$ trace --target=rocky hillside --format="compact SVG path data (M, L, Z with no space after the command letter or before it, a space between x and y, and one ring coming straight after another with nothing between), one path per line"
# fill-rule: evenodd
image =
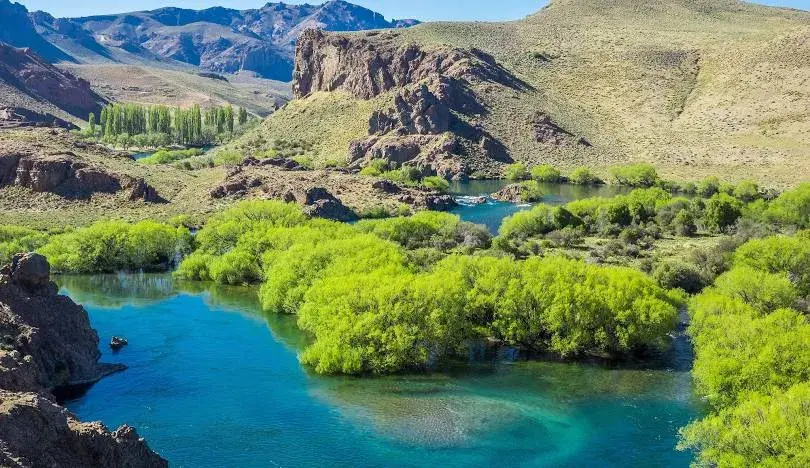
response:
M61 50L72 60L87 63L160 63L166 66L193 66L208 71L226 73L249 71L262 77L285 81L290 80L295 42L300 34L309 27L335 31L351 31L402 27L416 24L414 20L388 21L381 15L370 10L339 0L332 0L322 5L289 5L282 3L269 3L259 9L239 10L220 7L198 10L175 8L79 18L56 18L43 12L29 14L40 36Z
M72 126L65 120L84 119L92 112L98 115L102 106L107 102L93 90L88 82L52 65L29 48L22 49L0 42L0 107L4 109L0 114L0 125L7 124L24 125L28 123L41 123L50 124L55 122L60 126Z
M583 164L600 169L629 161L654 162L666 177L685 179L720 173L730 179L757 178L767 185L793 185L810 174L810 132L807 78L810 74L810 13L755 5L737 1L679 0L554 0L549 6L524 20L506 23L432 23L401 30L364 33L307 33L298 44L294 91L298 99L269 119L261 129L265 138L283 138L289 134L308 141L324 159L344 155L350 165L376 156L408 162L447 175L500 173L505 163L518 160L530 165L548 162L567 168ZM344 113L341 125L332 125L338 120L334 107ZM331 124L312 123L314 114Z
M99 364L98 334L91 328L86 311L67 297L57 295L57 286L50 281L50 269L46 259L39 254L23 254L15 257L11 264L0 268L0 386L0 465L20 467L49 466L106 466L165 467L168 463L151 450L132 427L123 426L111 433L102 423L81 423L65 409L57 405L51 391L93 383L108 374L122 370L122 366Z

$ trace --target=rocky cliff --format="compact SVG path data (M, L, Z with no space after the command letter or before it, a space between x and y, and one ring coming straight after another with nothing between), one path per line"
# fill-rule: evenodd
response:
M114 173L103 167L84 162L71 152L49 155L20 151L11 148L0 151L0 188L12 185L26 188L36 192L49 192L67 199L88 199L97 193L114 194L125 191L129 200L140 200L150 203L162 203L166 201L145 180L127 175Z
M408 165L420 169L423 175L438 175L448 178L463 179L473 172L483 170L496 164L512 162L509 150L481 123L487 112L485 95L499 89L519 93L529 90L529 86L503 67L490 55L477 48L426 47L399 41L397 32L376 32L354 35L332 34L310 29L298 41L294 74L293 91L296 98L303 99L316 92L345 92L360 100L385 99L389 104L372 113L368 123L368 137L350 142L348 160L351 167L361 168L374 159L385 159L396 165ZM560 129L560 135L571 135Z
M167 462L152 451L131 427L123 426L112 433L100 423L81 423L66 410L56 404L50 392L70 387L90 384L113 372L121 371L124 367L99 363L98 334L91 328L86 311L67 297L58 295L56 285L50 281L50 268L45 258L35 253L14 256L12 263L0 269L0 465L25 467L44 466L110 466L155 467L167 466Z

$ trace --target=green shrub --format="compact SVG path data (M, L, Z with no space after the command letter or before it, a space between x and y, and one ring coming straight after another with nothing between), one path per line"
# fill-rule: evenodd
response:
M810 414L810 382L793 385L788 391L771 394L751 394L739 405L727 408L718 413L691 424L682 430L678 449L697 452L698 458L695 464L701 466L734 467L738 466L795 467L807 466L810 462Z
M506 167L504 174L506 179L513 181L520 181L528 179L530 175L524 163L515 163Z
M71 273L109 273L121 271L156 270L166 270L181 256L190 250L191 236L188 230L184 227L177 228L147 220L132 225L122 221L103 221L85 228L52 237L39 251L48 258L54 272Z
M699 271L692 265L677 261L669 261L658 265L654 270L652 274L653 278L663 287L667 289L681 289L688 293L693 294L702 290L705 285L703 278Z
M448 192L450 188L450 184L445 178L437 176L430 176L422 179L421 183L423 187L439 191L439 192L444 193Z
M633 164L613 167L610 172L613 182L619 185L635 187L652 187L659 181L656 169L652 165L644 163Z
M149 165L164 164L168 164L193 157L205 154L204 150L196 148L190 148L192 149L176 150L161 149L149 156L138 160L139 163Z
M544 164L533 167L531 171L531 178L542 183L557 183L562 182L563 178L560 171L551 165L547 164Z
M718 232L725 232L732 226L733 226L742 215L742 203L738 200L724 193L719 193L712 196L706 203L703 218L703 223L707 230Z
M7 225L0 225L0 266L4 265L9 262L15 254L32 252L44 245L48 239L48 234L23 227Z
M747 180L739 183L733 190L732 195L736 198L744 202L752 202L760 197L760 190L758 185L753 181Z
M568 177L569 182L573 184L580 185L591 185L600 184L602 181L586 167L581 167L574 169Z
M793 226L803 228L810 228L810 183L804 183L794 189L784 192L769 205L765 213L766 219L771 222L786 226Z
M696 190L697 194L705 198L709 198L720 192L720 180L716 177L708 177L698 183Z
M534 180L529 180L520 183L520 198L522 202L529 203L537 202L543 200L544 194L538 182Z

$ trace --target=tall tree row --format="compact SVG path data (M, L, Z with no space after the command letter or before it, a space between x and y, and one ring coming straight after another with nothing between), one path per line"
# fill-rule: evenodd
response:
M210 143L220 135L227 133L232 135L237 119L239 125L244 125L248 119L247 109L240 108L237 115L231 105L202 109L198 104L188 109L172 108L160 105L150 106L117 103L108 105L102 109L98 123L103 138L112 138L126 135L133 136L147 134L164 134L177 143L185 145L196 145ZM96 117L92 114L91 133L95 135Z

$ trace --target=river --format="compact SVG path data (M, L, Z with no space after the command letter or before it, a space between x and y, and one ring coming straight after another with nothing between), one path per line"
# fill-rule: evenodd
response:
M296 356L308 341L298 330L293 317L263 314L257 306L255 289L226 287L174 281L170 275L116 275L57 278L63 292L85 305L102 341L103 361L127 364L129 370L102 380L81 397L66 404L81 420L100 420L112 428L128 422L174 466L201 467L330 466L334 467L499 466L635 466L656 467L688 466L691 455L675 451L677 429L700 414L700 404L693 398L689 368L691 348L681 343L661 361L632 369L554 362L475 361L430 374L376 378L323 377L301 366ZM114 334L127 337L130 345L114 355L105 344Z
M493 200L487 196L512 183L504 180L471 180L463 182L453 182L449 191L459 205L451 212L460 216L463 220L486 226L492 234L496 234L503 218L522 210L530 209L534 204L517 204ZM542 203L553 205L561 205L576 200L598 196L603 197L610 197L629 192L629 188L612 185L577 185L553 183L539 184L544 195ZM480 203L481 197L485 199L485 203Z

